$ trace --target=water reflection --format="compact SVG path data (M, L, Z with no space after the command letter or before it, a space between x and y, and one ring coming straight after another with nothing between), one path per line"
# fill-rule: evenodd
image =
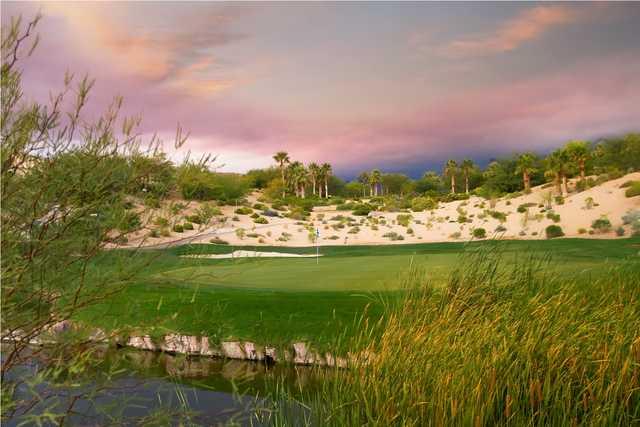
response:
M135 425L147 417L164 413L166 417L159 425L179 425L179 413L190 422L200 425L222 425L231 422L235 425L262 425L255 415L274 402L273 390L284 385L289 390L297 391L301 398L303 391L309 391L328 375L335 375L335 370L301 366L275 365L270 366L256 362L180 356L128 349L118 349L104 347L95 352L98 362L89 372L86 377L94 388L99 386L100 392L88 399L79 399L75 406L76 413L68 418L67 425ZM16 369L12 374L14 379L27 375L33 375L46 356L45 351L32 358L29 364ZM30 413L49 410L53 407L64 407L65 402L61 400L54 405L49 401L47 405L35 406ZM27 419L23 415L2 424L14 427ZM29 389L19 389L18 394L23 398L28 398ZM47 384L48 391L60 389L56 384ZM70 390L63 390L66 397L71 396ZM292 408L296 412L304 409Z

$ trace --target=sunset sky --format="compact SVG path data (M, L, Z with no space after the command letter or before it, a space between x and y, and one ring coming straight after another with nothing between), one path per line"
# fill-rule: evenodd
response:
M470 157L482 163L495 156L526 150L543 152L573 138L592 139L640 128L640 3L253 3L2 3L3 28L12 16L32 17L39 9L44 16L38 28L42 41L32 57L24 61L25 92L30 98L45 101L50 91L61 89L65 70L97 79L88 110L95 112L105 109L114 95L124 95L126 114L143 114L142 130L171 140L178 122L192 134L186 148L196 154L217 153L225 171L239 171L271 165L273 152L284 150L302 161L332 162L337 173L348 177L367 167L418 175L426 169L440 170L444 159ZM171 155L178 160L184 151Z

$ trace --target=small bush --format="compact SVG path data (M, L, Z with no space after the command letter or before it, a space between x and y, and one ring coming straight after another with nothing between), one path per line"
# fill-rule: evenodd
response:
M158 230L154 229L152 229L149 234L149 237L154 238L156 238L160 237Z
M593 198L591 197L587 197L585 200L585 209L589 210L593 208L595 203Z
M497 228L496 226L495 232L500 233L507 231L507 228L501 225L500 224Z
M555 196L554 200L557 205L563 205L565 201L563 196Z
M332 240L338 240L339 238L339 236L335 235L333 235L328 237L325 239Z
M521 213L525 213L528 209L528 208L537 206L536 205L536 203L524 203L526 204L522 204L517 207L517 212Z
M235 210L234 213L238 215L248 215L254 212L253 211L251 208L247 207L240 207Z
M407 228L407 231L406 229L407 234L414 234L414 232L412 228Z
M183 230L194 230L194 228L193 224L189 222L185 222L183 225Z
M547 218L552 220L555 223L557 223L561 221L560 215L553 212L548 212L546 215Z
M564 233L561 227L557 225L549 225L545 230L546 237L547 239L551 239L560 237L564 236Z
M257 233L248 233L246 236L246 237L251 238L259 238L261 235Z
M155 225L162 227L166 227L169 225L169 221L166 218L162 217L156 217L154 221Z
M262 215L266 217L278 217L280 216L278 212L273 210L267 210L269 209L262 211Z
M483 239L486 237L486 230L483 228L476 228L472 230L472 235L474 238Z
M357 227L352 227L348 232L348 234L358 234L360 232L360 228L356 226Z
M579 228L578 231L579 234L586 234L587 232L588 231L584 228Z
M182 233L184 230L183 226L179 224L177 224L173 226L173 231L178 233Z
M448 237L455 239L459 239L461 237L461 233L459 232L455 232L453 233Z
M260 210L265 210L267 206L261 203L256 203L253 205L253 209Z
M356 207L353 211L353 215L360 216L366 216L373 210L373 206L372 206L368 204L361 204Z
M268 220L267 219L263 217L255 218L253 222L257 224L268 224Z
M233 216L232 219L232 221L236 221L236 222L240 221L239 217L237 216Z
M602 217L592 222L592 226L591 224L592 229L600 233L605 233L610 231L612 227L612 225L609 219L605 217Z
M245 230L243 228L239 228L235 230L236 237L237 236L240 240L244 239L245 235Z
M396 218L398 224L405 227L408 227L410 222L412 218L412 216L407 214L398 214Z
M634 181L625 192L625 196L628 197L632 197L639 196L640 194L640 181Z
M259 214L254 212L254 213L249 216L253 219L256 219L260 217L260 215Z
M387 232L389 233L385 233L382 237L388 238L393 241L397 241L404 240L404 237L401 235L395 232Z
M493 218L498 220L501 222L505 222L507 214L505 214L505 213L493 210L486 210L485 213Z
M213 244L227 245L230 244L226 241L218 237L215 237L209 240L209 242Z
M621 226L616 229L616 235L620 237L625 235L625 229Z

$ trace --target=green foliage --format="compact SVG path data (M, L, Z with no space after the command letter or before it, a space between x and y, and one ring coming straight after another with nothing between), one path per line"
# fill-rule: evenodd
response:
M609 219L604 216L602 217L597 219L593 221L591 227L598 232L603 233L609 232L611 230L612 226L612 225Z
M268 220L265 218L263 217L259 217L253 220L255 221L252 222L259 224L268 224Z
M228 245L229 243L229 242L218 237L215 237L209 240L209 242L213 244L222 245Z
M408 227L413 217L411 215L407 214L398 214L396 218L397 223L402 226L407 227Z
M437 201L432 198L428 197L416 197L411 200L411 210L415 212L421 212L425 210L430 210L437 209L438 205Z
M183 197L188 200L219 200L229 202L244 197L248 190L247 180L242 176L237 174L221 173L216 173L209 170L202 164L187 163L178 167L177 176L177 183Z
M521 213L525 213L529 208L534 207L538 204L535 203L524 203L526 204L522 204L517 207L517 212Z
M546 217L547 219L551 219L554 223L557 223L561 221L561 219L560 215L550 211L551 212L547 212Z
M546 237L547 239L551 239L560 237L564 236L564 233L561 227L557 225L550 225L546 227L545 231Z
M639 196L640 194L640 181L635 181L626 189L625 194L626 197L632 197Z
M507 214L499 211L491 210L485 210L485 213L493 218L498 220L501 222L505 222L507 218Z
M263 169L257 169L249 170L246 174L248 184L250 188L264 189L268 187L272 181L281 179L280 169L273 167L269 168ZM276 194L276 198L281 196L281 192Z
M172 229L173 231L178 233L182 233L184 230L183 226L180 224L175 224Z
M404 236L401 235L395 232L390 232L383 234L383 236L382 237L390 239L392 241L399 241L404 240Z
M185 230L194 230L194 228L193 224L189 222L186 222L182 225L184 231Z
M625 229L621 226L616 229L616 235L620 237L625 235Z
M249 215L253 213L253 211L251 208L247 207L241 207L234 210L234 213L238 215Z
M472 236L475 238L479 239L483 239L486 238L486 230L483 228L474 228L472 232Z
M352 211L353 215L358 216L366 216L373 210L373 206L367 203L364 203L359 205Z

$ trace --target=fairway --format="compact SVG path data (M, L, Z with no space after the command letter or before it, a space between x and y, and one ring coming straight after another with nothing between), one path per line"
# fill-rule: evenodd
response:
M241 339L285 344L295 340L309 340L319 345L328 344L338 336L352 334L358 327L357 321L361 319L375 320L381 315L383 306L401 295L402 276L412 264L424 270L427 280L437 288L441 287L467 252L479 250L500 251L506 266L527 261L529 256L551 257L549 272L572 281L583 276L605 276L609 266L637 261L640 238L618 240L591 240L565 239L554 241L523 242L443 243L412 245L322 247L323 255L316 263L316 258L284 258L198 259L181 256L189 254L228 253L239 247L208 245L194 245L139 253L138 258L147 257L146 265L126 288L103 303L81 312L77 317L87 323L109 329L122 329L159 335L170 332L205 335L215 340ZM123 251L109 254L99 261L113 267L119 262L127 264L131 253ZM311 253L315 248L269 247L269 251Z

